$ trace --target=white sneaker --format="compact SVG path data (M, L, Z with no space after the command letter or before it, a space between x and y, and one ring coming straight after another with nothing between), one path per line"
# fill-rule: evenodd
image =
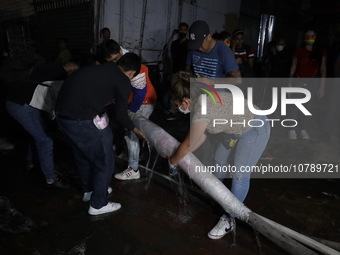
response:
M140 178L140 174L139 170L135 171L133 168L129 167L127 169L120 173L114 175L115 178L119 180L127 180L138 179Z
M289 139L293 140L297 140L297 135L295 131L296 130L289 130L288 135Z
M211 239L219 239L223 237L231 231L232 231L233 227L233 223L226 220L222 217L221 217L219 221L214 227L208 234L208 237Z
M306 130L302 130L300 131L301 137L302 139L309 140L310 138L310 137Z
M92 194L92 190L91 192L84 192L83 199L84 202L89 202ZM112 192L112 188L110 187L108 187L108 194L111 194Z
M121 204L120 203L108 202L108 204L107 205L100 208L101 209L96 209L91 206L89 208L88 213L91 215L98 215L113 212L121 208Z

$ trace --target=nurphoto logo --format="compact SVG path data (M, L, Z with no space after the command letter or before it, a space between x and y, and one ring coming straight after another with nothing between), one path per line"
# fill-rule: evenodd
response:
M216 106L217 103L213 94L206 89L209 88L213 92L219 101L222 107L222 102L220 97L216 89L227 89L231 92L233 99L233 115L244 115L244 111L245 99L244 95L241 89L234 85L228 84L215 84L214 87L206 84L202 84L207 88L199 88L208 94L202 94L201 99L201 111L202 115L207 115L207 95L211 96ZM311 99L311 94L309 90L299 87L281 87L281 115L286 116L287 114L287 105L294 105L305 115L313 115L302 105L306 103ZM269 115L275 112L277 108L278 104L278 88L273 86L272 91L272 104L270 108L266 110L256 109L253 103L253 88L249 87L247 89L247 104L250 111L255 115ZM229 124L232 128L233 125L238 125L242 124L244 126L246 125L246 121L240 122L233 122L231 118L230 120L224 119L213 119L213 126ZM291 119L285 119L280 122L283 127L294 127L298 125L297 120ZM263 120L257 119L253 119L248 121L248 126L252 127L256 127L263 126L264 124ZM302 98L288 98L288 93L300 93L306 96ZM272 128L275 121L280 121L279 119L267 119L265 120L271 122ZM254 126L251 122L256 122L254 121L260 122L259 125ZM286 125L285 122L294 122L294 125Z

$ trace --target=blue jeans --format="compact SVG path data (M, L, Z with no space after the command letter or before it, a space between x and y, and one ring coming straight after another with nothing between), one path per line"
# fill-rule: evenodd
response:
M228 167L228 161L231 150L235 150L235 154L234 165L236 168L236 172L232 175L231 173L232 181L231 191L239 201L243 202L246 197L249 190L250 182L250 177L251 171L244 171L244 167L249 167L250 170L251 167L256 165L264 150L266 146L270 136L270 123L266 121L267 117L263 116L254 115L254 119L261 119L264 123L263 127L251 127L239 137L238 141L236 145L233 149L228 149L221 144L220 143L215 153L215 159L216 163L222 167ZM227 173L225 172L215 172L214 175L222 182ZM221 216L230 221L230 215L228 214ZM259 123L254 121L251 125L259 125Z
M52 182L57 176L54 166L53 153L53 140L49 133L48 129L42 114L41 110L39 110L26 104L22 105L10 101L6 101L6 108L9 114L20 123L27 132L33 137L37 150L40 167L45 177L48 182Z
M63 118L57 117L58 127L69 141L73 151L75 161L83 187L83 192L88 192L93 191L90 204L93 208L98 209L108 204L107 191L109 185L111 181L115 166L114 153L112 148L113 140L112 130L109 126L102 130L97 129L92 120L68 120Z
M138 169L139 157L140 147L139 143L139 139L135 133L131 131L129 131L129 137L131 141L133 144L132 148L129 148L128 146L128 166L136 170ZM139 114L148 119L154 110L155 104L150 104L148 105L141 105L140 109L135 113ZM134 148L133 151L130 149Z

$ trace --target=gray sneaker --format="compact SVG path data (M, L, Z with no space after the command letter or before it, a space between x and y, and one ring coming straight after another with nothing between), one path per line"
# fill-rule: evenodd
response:
M139 170L135 171L133 168L129 167L127 169L120 173L114 175L115 178L119 180L129 180L138 179L140 178L140 174Z

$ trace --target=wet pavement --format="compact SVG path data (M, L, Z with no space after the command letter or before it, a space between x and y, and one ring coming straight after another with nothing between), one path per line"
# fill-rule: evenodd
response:
M26 170L27 135L14 121L7 119L2 128L3 133L17 145L13 151L0 151L0 254L42 254L63 255L90 254L196 254L288 254L264 236L259 235L259 244L253 229L243 222L237 220L236 244L233 244L233 235L229 234L220 240L210 240L206 235L217 222L221 213L220 207L199 190L182 172L175 180L183 185L178 185L155 173L150 179L150 171L142 170L142 178L134 181L120 181L113 179L111 184L113 191L109 200L122 203L122 208L116 212L105 216L90 216L87 212L89 204L83 202L79 179L72 158L72 153L64 139L56 131L55 136L55 162L57 170L62 179L72 185L71 189L65 191L45 189L40 169ZM252 179L249 193L244 204L255 212L303 234L340 243L340 180L335 178L327 179ZM324 107L321 103L316 110L311 132L312 140L306 141L289 141L283 128L274 128L268 146L262 157L275 157L272 164L309 163L318 163L323 162L339 164L340 146L337 142L337 135L327 142L321 142L312 138L320 135L317 120L323 117ZM165 129L179 140L183 139L189 126L188 119L180 114L172 121L167 121L165 115L156 110L151 119ZM154 169L158 173L168 176L167 162L159 157ZM116 158L116 172L126 169L127 163L124 159ZM225 184L230 188L231 180L226 179Z

